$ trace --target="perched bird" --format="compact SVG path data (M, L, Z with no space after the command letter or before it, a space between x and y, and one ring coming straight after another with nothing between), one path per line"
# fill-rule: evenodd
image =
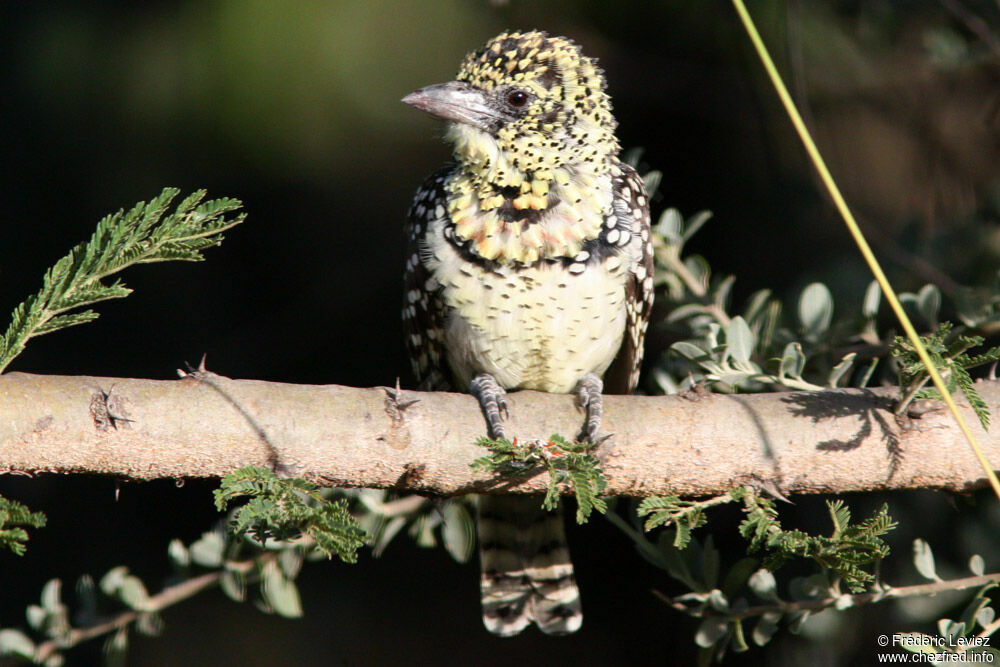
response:
M587 415L580 438L595 442L600 428L602 388L611 393L631 393L636 387L653 293L648 197L635 169L620 161L615 122L602 70L570 40L536 31L503 33L466 57L455 81L418 89L401 101L447 121L445 137L454 146L454 162L431 176L417 192L408 216L403 318L410 358L422 389L469 391L479 399L492 437L505 437L506 390L525 389L576 394ZM484 624L492 633L515 635L532 622L549 635L575 632L583 618L560 515L542 512L538 497L479 497L479 533Z

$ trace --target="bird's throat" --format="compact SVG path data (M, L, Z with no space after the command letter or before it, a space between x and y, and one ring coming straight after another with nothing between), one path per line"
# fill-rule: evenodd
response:
M600 203L611 200L612 178L606 174L590 174L585 171L571 171L563 168L532 173L506 171L500 182L486 180L480 173L459 163L446 185L450 193L448 215L456 241L481 258L506 265L529 264L545 259L572 258L580 252L585 242L598 237L606 217L614 214Z

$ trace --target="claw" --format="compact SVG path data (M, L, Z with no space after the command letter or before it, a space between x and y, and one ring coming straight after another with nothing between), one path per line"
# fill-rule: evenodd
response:
M470 391L478 400L487 422L490 436L495 439L506 439L505 430L502 423L502 419L510 418L506 398L506 391L493 376L487 373L481 373L474 377L470 384Z

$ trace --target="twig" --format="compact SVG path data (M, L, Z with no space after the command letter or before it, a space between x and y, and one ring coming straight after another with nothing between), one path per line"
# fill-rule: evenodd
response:
M1000 572L953 580L899 587L890 587L883 585L877 590L861 593L794 601L780 601L772 604L753 606L741 611L724 612L708 608L702 610L694 609L654 589L653 594L676 610L695 617L704 618L719 618L732 621L756 617L771 612L818 611L836 606L843 608L907 597L932 595L943 592L962 590L985 585L991 582L1000 582ZM991 625L1000 623L999 619Z
M129 625L145 614L156 613L191 597L216 584L226 572L250 572L256 567L278 558L280 552L265 552L254 559L226 563L222 569L195 577L166 588L146 601L140 610L131 610L121 613L105 622L84 628L73 628L66 635L48 640L38 645L33 659L38 663L42 663L55 652L70 648L85 641L98 637Z

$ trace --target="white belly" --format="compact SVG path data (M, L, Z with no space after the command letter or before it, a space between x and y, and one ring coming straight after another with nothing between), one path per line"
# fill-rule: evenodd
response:
M449 244L441 244L435 248L428 266L442 288L444 300L450 309L444 332L449 365L461 389L479 372L491 373L504 388L569 393L584 375L590 373L603 374L620 349L626 321L624 262L616 257L576 273L558 264L542 264L536 267L517 270L505 267L489 272L461 260Z

